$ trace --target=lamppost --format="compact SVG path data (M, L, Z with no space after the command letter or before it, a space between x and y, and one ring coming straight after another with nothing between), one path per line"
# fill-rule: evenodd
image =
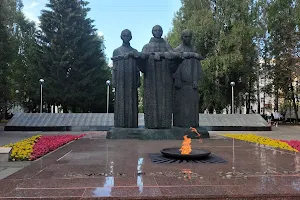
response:
M110 82L111 84L110 80L108 80L106 81L107 89L107 112L108 114L109 106L109 92Z
M19 110L19 105L18 101L19 99L19 95L20 91L17 89L16 91L15 89L16 97L16 101L15 105L17 110Z
M40 113L42 113L42 108L43 110L42 106L43 108L42 94L42 89L44 81L44 79L41 79L39 80L40 84L40 90L41 94L40 92L41 97L40 104Z
M295 86L296 90L296 93L295 91L296 95L297 109L298 112L299 97L298 92L299 92L298 89L299 85L299 81L297 79L296 84L296 88Z
M245 93L246 99L246 106L245 104L246 108L246 114L249 114L249 110L248 106L249 108L248 101L248 97L249 93L247 92Z
M232 88L232 101L231 110L231 114L234 114L234 90L235 82L231 82L230 84Z

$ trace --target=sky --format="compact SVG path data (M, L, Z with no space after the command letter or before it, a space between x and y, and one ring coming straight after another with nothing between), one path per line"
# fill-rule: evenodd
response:
M131 30L132 34L131 46L141 52L143 46L148 43L152 35L151 30L154 25L161 25L164 31L164 35L167 35L168 31L172 28L172 20L176 11L178 11L181 6L181 0L101 0L88 0L89 4L88 6L91 10L88 15L88 17L95 21L93 23L98 30L98 34L104 36L105 51L106 57L111 58L114 49L118 48L122 45L122 41L120 38L121 31L125 29ZM39 17L46 4L50 0L23 0L24 7L23 10L27 18L34 21L39 25ZM111 60L108 60L111 64Z

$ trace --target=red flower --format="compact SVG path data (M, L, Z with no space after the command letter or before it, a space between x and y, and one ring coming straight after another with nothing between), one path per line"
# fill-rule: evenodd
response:
M46 136L41 136L38 140L34 145L33 147L33 151L31 154L30 160L34 160L48 153L49 152L54 150L70 142L71 141L78 139L85 136L85 134L82 134L78 136L70 135L64 135Z
M293 148L298 150L299 152L300 150L300 141L298 140L289 140L291 141L285 140L281 140L281 141L286 143L292 147Z

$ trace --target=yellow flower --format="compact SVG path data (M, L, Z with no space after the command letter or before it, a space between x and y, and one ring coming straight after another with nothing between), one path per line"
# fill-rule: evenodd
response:
M4 146L7 147L12 147L11 159L12 161L23 160L29 160L30 158L31 152L32 154L34 144L37 142L41 135L37 135L31 137L15 143L11 143L7 145Z
M286 143L279 140L276 140L271 138L260 136L253 134L223 134L223 136L231 138L237 139L254 143L261 144L267 146L284 149L296 152L298 152L298 150L293 148L289 145Z

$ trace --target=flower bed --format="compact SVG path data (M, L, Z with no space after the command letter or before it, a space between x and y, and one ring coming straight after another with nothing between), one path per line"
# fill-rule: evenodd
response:
M70 142L71 141L78 139L86 135L84 134L80 134L82 135L65 135L45 136L37 135L12 144L5 145L5 147L12 147L11 160L14 161L34 160Z
M11 143L3 147L12 147L11 158L12 161L17 161L30 160L30 157L33 150L33 147L38 140L41 136L39 135L37 135L30 138L25 139L15 143Z
M292 151L297 152L300 150L300 142L297 143L299 148L295 148L296 146L297 145L292 146L290 142L291 141L283 141L270 138L256 135L254 134L224 134L222 135L231 138L233 138L249 142L260 144L276 148L278 148Z
M299 151L300 151L300 141L298 140L289 140L291 141L285 140L281 140L281 141L286 143L292 147L293 148Z
M280 140L276 140L271 138L260 136L252 134L226 134L222 135L224 136L241 140L249 142L251 142L268 146L278 148L287 150L292 151L298 152L298 150L294 148L286 142Z
M52 151L69 142L80 138L84 136L84 134L78 136L70 135L66 135L48 136L41 136L38 141L38 142L34 144L33 151L31 154L30 160L34 160L46 154L51 151Z

